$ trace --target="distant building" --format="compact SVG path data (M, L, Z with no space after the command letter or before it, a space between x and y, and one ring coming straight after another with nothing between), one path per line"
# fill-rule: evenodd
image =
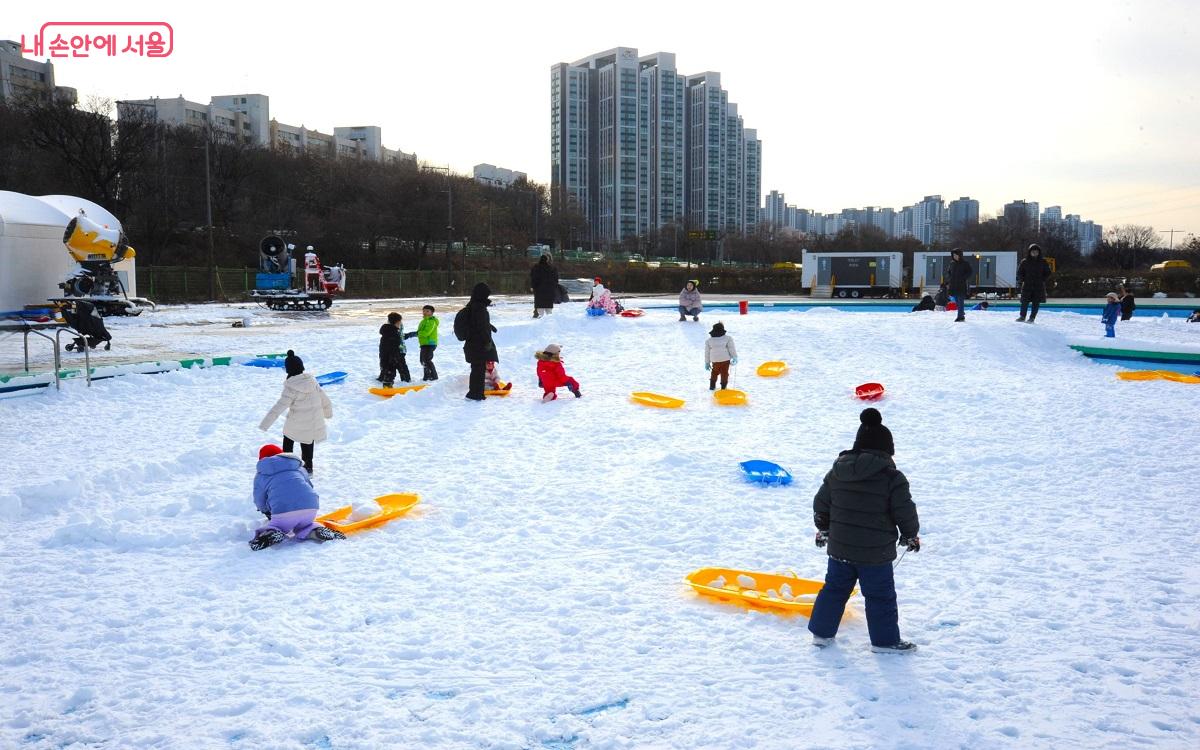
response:
M574 208L588 219L594 244L611 247L629 238L645 236L684 224L688 229L743 235L760 220L762 149L755 130L748 129L714 71L688 76L679 73L673 53L660 52L640 57L635 48L617 47L571 63L560 63L551 67L551 201Z
M771 190L766 197L764 209L765 214L763 219L773 228L778 228L787 224L785 195L775 190Z
M49 98L54 97L74 103L78 100L75 88L55 86L54 66L48 59L45 63L23 57L22 43L10 40L0 40L0 103L9 103L25 97Z
M527 173L501 168L490 164L482 163L474 166L473 171L474 178L481 183L492 185L509 186L518 181L527 180Z
M1049 206L1041 213L1041 223L1043 227L1055 226L1062 222L1063 216L1061 206Z
M269 97L260 93L213 96L208 105L190 101L180 96L173 99L158 98L118 101L118 119L138 117L165 124L211 130L218 137L266 148L316 154L332 158L354 158L386 163L397 161L416 161L416 155L388 149L382 145L381 129L377 126L336 127L332 134L280 123L270 117Z
M1004 205L1001 215L1004 221L1011 225L1023 225L1030 229L1035 235L1039 229L1039 206L1037 202L1027 201L1019 199Z
M1090 255L1103 239L1103 226L1090 220L1085 221L1077 214L1069 214L1063 219L1063 224L1070 235L1074 237L1079 251L1085 255Z
M952 232L961 231L968 227L977 225L979 221L979 201L966 196L964 196L950 202L947 209L950 228Z

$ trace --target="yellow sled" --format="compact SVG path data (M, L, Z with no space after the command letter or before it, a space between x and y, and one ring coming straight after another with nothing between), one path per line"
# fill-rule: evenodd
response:
M395 395L399 395L417 391L425 388L428 384L414 385L390 388L376 387L369 388L369 392L382 397L389 398Z
M492 390L484 390L484 396L507 397L511 392L511 388L505 389L506 384L501 381L498 381L500 388Z
M788 368L786 362L780 361L768 361L760 365L756 371L759 376L766 377L778 377L784 374Z
M1117 373L1117 377L1124 380L1135 381L1145 381L1163 379L1176 382L1196 384L1200 382L1200 377L1166 370L1142 370L1140 371L1122 371Z
M670 397L648 392L635 392L631 394L631 399L635 402L654 407L671 409L683 407L685 401L681 399Z
M346 521L353 512L353 506L344 506L330 513L317 517L315 520L328 528L349 534L384 524L408 512L419 500L419 494L389 494L375 499L381 510L375 515L354 521Z
M745 392L739 390L725 389L714 391L713 395L716 402L721 405L726 406L743 406L747 404L747 396Z
M721 568L702 568L688 575L685 580L700 594L739 605L761 609L810 616L817 593L823 588L823 581L799 578L785 575ZM856 587L850 595L858 593Z

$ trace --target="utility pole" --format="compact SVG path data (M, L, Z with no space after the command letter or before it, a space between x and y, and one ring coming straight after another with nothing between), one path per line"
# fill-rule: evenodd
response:
M1170 236L1170 241L1169 250L1173 250L1173 235L1176 233L1183 233L1183 230L1170 229L1168 230L1162 230L1161 234L1162 233L1168 233Z
M205 139L204 147L206 188L206 220L208 231L208 254L209 288L208 293L209 299L215 301L216 297L215 286L215 273L213 226L211 194L210 160L209 151L210 131L206 130L204 135Z

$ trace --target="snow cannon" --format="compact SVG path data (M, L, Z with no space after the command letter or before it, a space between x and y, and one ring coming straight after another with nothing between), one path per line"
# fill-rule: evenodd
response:
M259 270L264 273L274 274L283 273L290 273L290 246L280 237L276 235L268 235L260 243Z
M100 315L138 315L142 310L141 305L153 307L153 303L142 298L128 298L123 282L111 264L136 257L135 250L128 243L122 231L92 221L81 208L78 215L70 219L63 234L63 243L72 259L79 264L58 286L63 290L65 297L51 300L66 305L77 299L91 300Z

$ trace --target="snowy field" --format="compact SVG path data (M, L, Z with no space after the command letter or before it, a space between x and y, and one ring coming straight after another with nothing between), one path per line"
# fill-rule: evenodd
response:
M969 313L967 325L953 325L951 313L766 312L705 314L698 325L657 310L640 319L586 319L579 303L534 321L525 302L494 306L502 377L516 381L511 398L465 402L467 367L451 332L454 307L441 308L442 342L435 357L443 380L420 393L384 400L366 393L377 370L377 331L387 310L400 309L412 331L421 302L339 304L332 316L283 314L224 306L173 308L113 323L113 359L297 351L313 374L347 369L350 380L327 389L335 408L328 442L317 445L315 482L326 509L396 491L421 494L413 514L340 543L289 543L256 554L246 544L259 520L249 495L258 447L272 438L255 427L280 393L282 371L238 366L123 377L0 401L0 439L6 466L0 492L0 748L553 748L1194 748L1200 746L1200 499L1195 464L1198 385L1123 381L1069 349L1064 342L1102 333L1097 317L1044 311L1035 326L1017 325L1009 312ZM861 407L851 388L868 380L888 386L882 410L921 514L923 548L897 567L901 633L921 647L909 657L870 654L860 598L853 601L835 648L813 650L804 617L781 617L701 599L682 582L687 572L709 565L823 576L825 555L812 544L811 498L838 451L852 444ZM717 408L707 390L702 341L719 317L741 354L732 385L749 393L748 408ZM567 372L580 380L584 397L541 404L535 384L533 351L561 343ZM1141 318L1118 325L1118 342L1200 343L1200 327L1179 319ZM743 482L737 463L756 458L778 461L797 478L789 488L759 488ZM650 409L628 401L636 389L688 399L680 411ZM784 358L792 370L780 380L756 377L756 364Z

